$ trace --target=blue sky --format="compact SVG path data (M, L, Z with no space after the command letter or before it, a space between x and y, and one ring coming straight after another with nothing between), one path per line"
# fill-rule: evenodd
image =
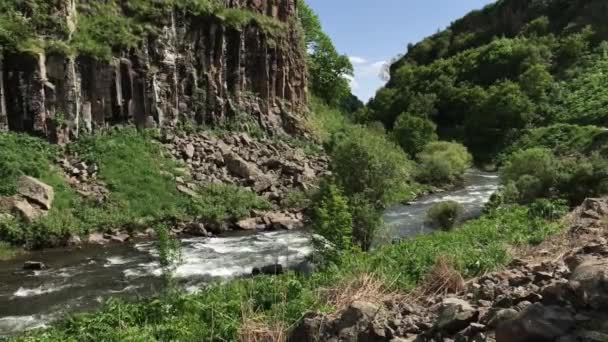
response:
M339 51L349 56L355 68L355 77L351 83L354 94L366 102L383 83L379 75L384 64L398 55L406 52L408 43L414 43L446 27L452 22L472 10L481 8L495 0L307 0L308 4L318 13L326 32L330 35Z

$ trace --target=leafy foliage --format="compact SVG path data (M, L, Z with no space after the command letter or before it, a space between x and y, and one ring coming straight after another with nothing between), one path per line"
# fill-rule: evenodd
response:
M399 144L410 156L415 157L430 142L437 140L436 125L429 119L404 113L398 117L393 130L393 134L395 139Z
M501 1L474 12L455 22L447 29L408 47L408 53L393 63L390 69L390 82L369 102L368 121L380 120L389 129L395 127L402 112L411 112L421 97L431 100L428 104L435 109L428 117L435 122L440 139L464 142L479 162L491 161L528 129L562 123L596 125L606 125L608 96L605 89L608 46L603 40L608 38L608 29L593 12L607 7L599 0L562 2L557 1L532 1L521 3L514 1Z
M352 217L349 210L347 198L343 194L339 187L329 180L322 183L318 194L314 197L313 218L313 231L323 237L326 241L321 241L317 243L325 253L332 253L335 260L335 251L348 250L352 247ZM327 240L331 245L327 247L326 242Z
M353 67L346 55L342 55L338 53L329 36L323 32L319 18L309 6L303 1L298 1L298 15L303 28L305 39L306 48L309 54L308 64L310 81L309 86L313 94L332 106L353 107L349 83L345 76L353 75ZM356 102L355 107L359 106Z
M443 229L447 231L451 230L455 225L457 221L463 210L462 205L457 202L453 201L446 201L434 205L428 210L427 215L428 220L433 224L437 225Z
M441 141L428 144L418 156L420 163L417 178L422 181L438 185L453 185L462 180L467 169L471 166L472 160L472 156L462 144Z
M354 126L344 134L338 137L331 153L332 157L332 168L335 173L338 184L344 189L346 195L350 197L358 194L362 195L375 205L384 206L404 198L410 184L413 166L401 149L381 135L373 132L364 127Z

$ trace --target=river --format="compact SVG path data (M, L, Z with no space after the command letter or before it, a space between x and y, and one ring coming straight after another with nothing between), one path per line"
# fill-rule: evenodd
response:
M13 334L24 330L43 326L69 313L96 309L107 297L116 296L130 298L154 295L160 287L160 270L153 243L146 241L102 247L90 246L84 248L58 249L36 252L8 261L0 262L0 336ZM281 231L227 237L182 239L181 261L175 270L175 276L179 284L188 291L194 291L207 283L251 274L253 268L279 263L287 267L292 267L302 262L312 251L309 234L304 231ZM431 232L432 228L425 223L426 211L435 203L451 199L464 205L464 216L471 217L478 215L498 185L498 177L494 174L471 170L467 175L463 188L424 197L408 205L398 205L387 210L384 217L387 228L385 238L395 239ZM23 271L22 266L27 259L44 262L49 268L41 271Z

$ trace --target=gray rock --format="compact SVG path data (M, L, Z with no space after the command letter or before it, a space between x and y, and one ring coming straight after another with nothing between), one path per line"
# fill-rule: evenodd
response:
M530 306L514 319L505 322L499 325L496 330L496 338L497 342L536 342L553 341L561 336L567 335L576 324L573 314L569 311L561 307L555 306L543 306L540 302Z
M183 149L182 152L185 158L190 159L191 159L194 157L195 153L195 148L192 144L188 143Z
M587 260L578 266L574 271L570 277L570 282L575 284L576 290L575 290L579 305L588 306L594 309L604 308L608 307L608 260Z
M271 265L267 265L260 268L256 267L252 269L252 275L256 276L257 275L278 275L283 273L284 271L283 266L280 264L273 264Z
M35 178L27 176L21 176L18 181L17 190L18 193L25 198L39 205L46 210L50 210L54 199L54 191L52 187L46 184Z
M23 269L26 270L42 270L47 268L47 267L44 263L36 261L26 261L24 264Z
M206 229L203 223L193 223L186 225L186 226L182 232L193 236L202 237L207 237L209 234Z
M449 334L452 334L462 330L469 326L469 324L477 321L479 317L479 311L474 309L468 302L457 298L447 298L442 303L442 308L440 311L438 319L436 323L436 328Z

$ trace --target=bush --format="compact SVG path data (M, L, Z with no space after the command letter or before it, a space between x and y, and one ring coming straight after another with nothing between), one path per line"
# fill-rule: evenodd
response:
M312 211L313 231L317 234L321 236L333 246L326 246L324 241L317 243L319 249L324 253L330 250L349 250L352 246L352 226L353 220L349 208L347 199L343 194L340 188L331 180L325 180L321 185L319 191L313 200L314 206Z
M427 213L427 218L432 224L437 225L444 230L451 230L455 225L459 217L462 213L463 209L462 205L454 201L447 201L445 202L437 203L430 208Z
M335 173L337 183L344 189L344 193L349 197L356 195L362 195L371 203L377 206L385 206L405 197L411 180L412 163L399 147L389 141L382 135L372 132L362 126L355 126L350 129L336 142L332 152L332 168Z
M359 195L356 195L348 201L353 222L353 237L354 241L362 250L367 251L370 249L373 243L377 232L382 227L382 217L383 211L377 208L365 198Z
M436 130L437 126L429 119L412 115L408 113L402 113L397 119L393 131L393 136L398 143L410 156L415 157L430 142L437 140Z
M569 208L566 201L562 200L538 199L529 206L529 215L533 218L540 218L548 220L555 220L563 216L568 212Z
M511 155L503 167L500 171L502 181L510 187L510 193L508 197L522 203L529 203L539 196L548 196L552 187L555 183L557 175L557 161L553 154L550 150L543 148L532 148L526 150L518 151ZM514 195L515 191L517 189L517 195Z
M472 165L472 156L462 144L441 141L428 144L418 156L420 163L417 177L420 181L440 185L452 185L461 180L464 176L466 172Z

